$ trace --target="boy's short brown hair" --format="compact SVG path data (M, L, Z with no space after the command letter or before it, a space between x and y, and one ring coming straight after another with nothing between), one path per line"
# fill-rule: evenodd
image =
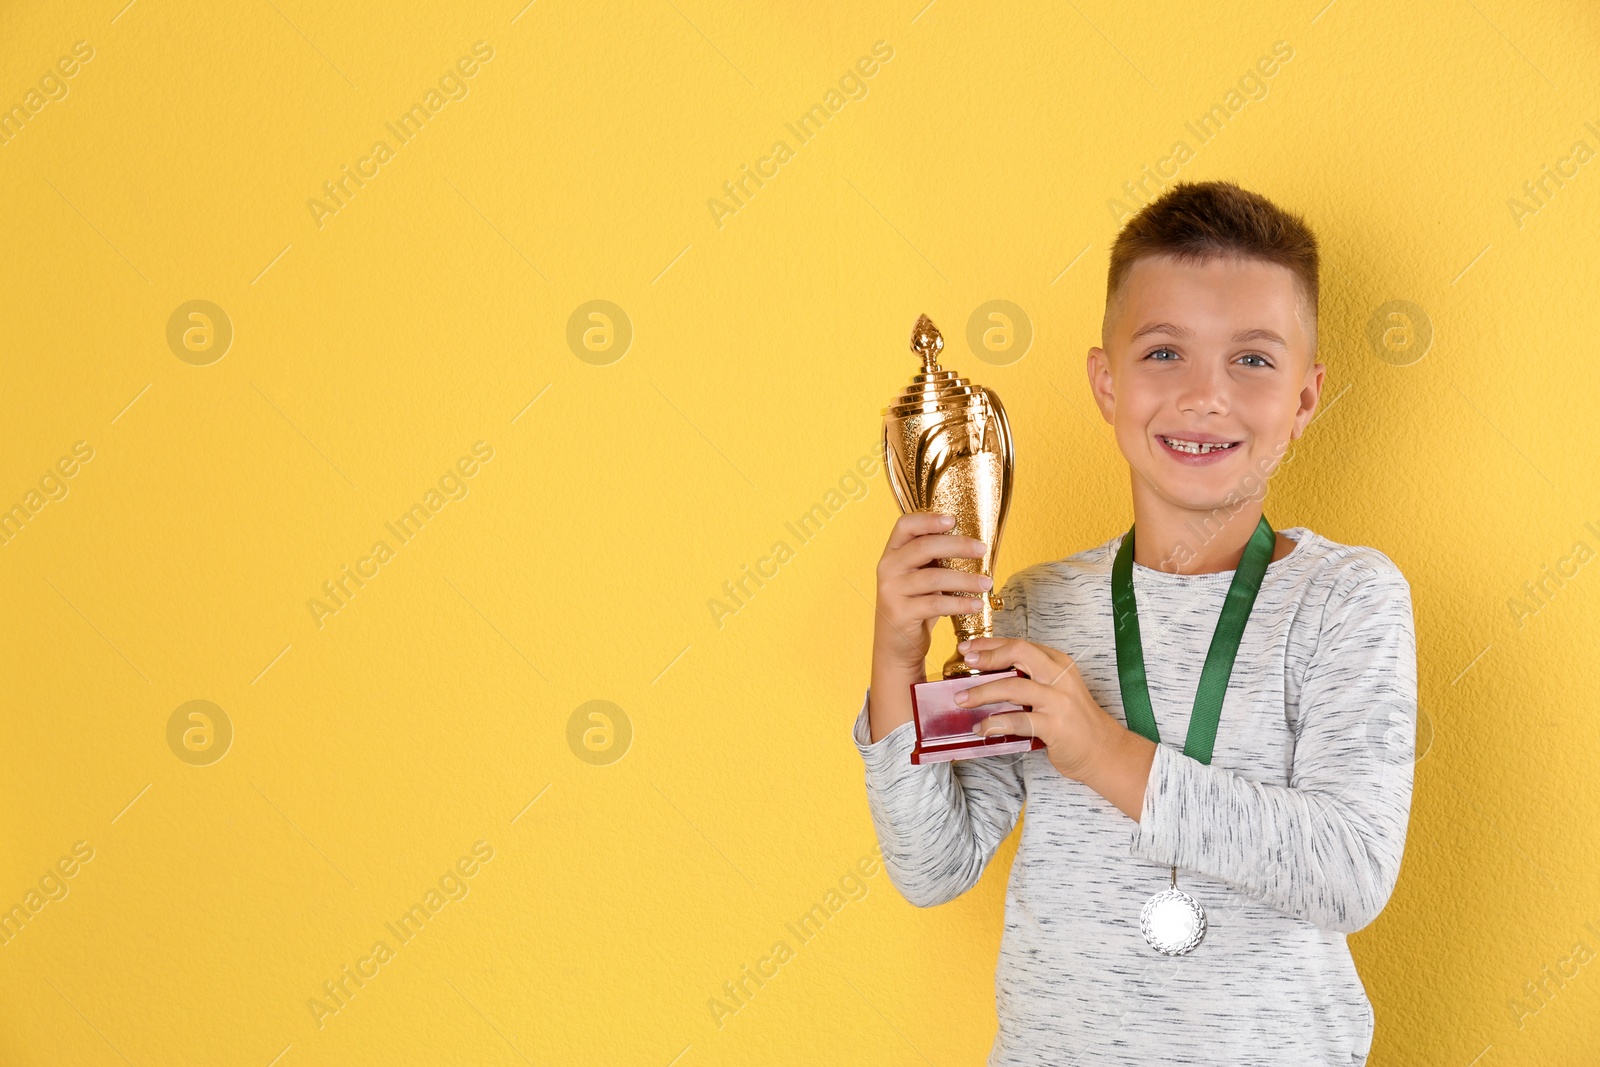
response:
M1289 268L1300 282L1313 355L1316 351L1319 286L1319 254L1316 236L1302 218L1279 207L1262 195L1248 191L1231 181L1177 182L1127 221L1114 242L1109 261L1105 318L1103 322L1103 345L1108 345L1114 312L1120 311L1123 285L1134 262L1144 256L1167 255L1195 264L1217 256L1232 255L1275 263Z

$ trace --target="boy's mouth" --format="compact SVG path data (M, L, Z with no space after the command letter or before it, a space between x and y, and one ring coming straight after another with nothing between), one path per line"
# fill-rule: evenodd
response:
M1227 451L1242 443L1238 441L1194 440L1167 436L1157 434L1157 438L1169 450L1183 455L1204 456Z

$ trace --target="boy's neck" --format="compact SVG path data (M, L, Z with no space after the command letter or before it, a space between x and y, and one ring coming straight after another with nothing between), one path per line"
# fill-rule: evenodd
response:
M1135 538L1133 561L1148 568L1176 574L1198 574L1231 571L1237 568L1264 511L1264 500L1251 500L1230 514L1226 508L1191 511L1157 498L1148 487L1138 484L1136 476L1133 491ZM1275 534L1274 559L1281 558L1284 538Z

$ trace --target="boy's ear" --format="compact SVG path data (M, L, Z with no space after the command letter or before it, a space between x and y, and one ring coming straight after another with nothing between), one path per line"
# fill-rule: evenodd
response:
M1114 394L1114 380L1111 373L1109 357L1102 347L1096 346L1089 350L1086 366L1087 374L1092 396L1104 419L1108 424L1112 424L1115 403Z
M1299 395L1300 405L1295 417L1291 435L1291 441L1302 436L1316 412L1319 402L1326 368L1324 364L1314 362L1308 369L1306 382Z

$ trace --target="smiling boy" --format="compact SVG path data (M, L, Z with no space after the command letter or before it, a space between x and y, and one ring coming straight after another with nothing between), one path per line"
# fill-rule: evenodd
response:
M1365 1064L1375 1019L1344 937L1375 920L1397 880L1410 811L1417 684L1410 585L1378 549L1341 544L1300 526L1276 531L1263 516L1266 480L1314 416L1326 368L1317 357L1318 248L1304 221L1230 182L1178 183L1127 222L1111 251L1102 344L1088 353L1088 385L1129 466L1133 527L1095 547L1024 569L1006 583L993 637L965 643L966 661L984 672L1018 666L1026 676L974 686L971 705L1009 700L1032 709L991 716L980 730L1039 736L1048 747L1029 753L914 765L909 684L924 680L932 629L939 616L966 612L991 580L935 565L939 558L983 555L982 543L950 534L947 516L917 512L897 519L880 562L871 684L853 728L886 871L906 899L923 908L952 900L972 887L1028 806L1009 882L996 985L998 1024L989 1065Z

